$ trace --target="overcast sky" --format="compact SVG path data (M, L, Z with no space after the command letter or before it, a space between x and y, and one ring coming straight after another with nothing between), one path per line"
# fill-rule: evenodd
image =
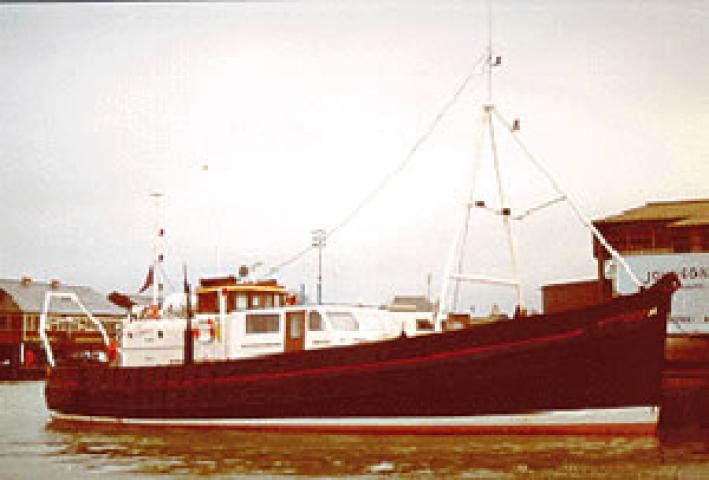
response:
M181 264L187 263L192 281L203 275L235 272L239 264L264 262L264 271L308 246L313 228L333 228L400 163L486 49L487 1L403 1L271 2L168 4L41 4L0 5L0 277L15 278L24 275L131 292L138 289L152 256L152 237L157 214L149 193L164 192L162 223L167 232L166 265L172 285L178 289ZM521 118L523 140L592 218L599 218L652 200L709 197L709 5L705 2L525 0L495 2L493 50L504 59L494 78L495 103L506 116ZM383 303L396 294L426 293L426 274L432 273L435 294L470 181L484 89L483 77L478 74L412 161L354 220L329 238L324 255L324 300ZM563 205L558 204L516 229L521 268L528 285L528 302L537 303L540 283L595 275L590 236ZM551 190L525 167L501 131L498 142L507 183L513 208L529 208L533 188L550 198ZM474 219L467 270L478 274L483 267L505 270L504 237L493 237L487 219ZM303 282L312 294L316 258L311 254L279 272L279 279L294 290ZM470 291L466 301L483 309L493 294Z

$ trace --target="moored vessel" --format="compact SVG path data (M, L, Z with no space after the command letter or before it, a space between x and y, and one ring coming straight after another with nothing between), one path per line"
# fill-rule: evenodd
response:
M163 355L158 346L168 342L165 323L144 324L152 333L124 341L121 364L63 364L53 368L46 384L46 402L55 421L144 426L215 427L285 431L421 433L653 433L658 422L665 329L672 294L680 284L675 274L669 274L650 287L590 307L551 314L526 315L511 224L563 200L639 286L628 266L522 144L517 134L520 121L508 122L491 101L491 71L501 63L489 44L485 62L489 100L483 107L483 123L490 135L490 152L496 178L497 200L477 199L471 193L459 237L453 242L431 331L413 337L380 325L376 335L363 337L357 328L337 328L336 324L357 325L358 309L329 310L323 306L287 305L277 285L230 281L200 286L197 316L176 324L171 351ZM526 209L513 209L504 191L498 161L493 119L500 122L553 187L555 197ZM511 258L512 279L462 273L463 246L473 208L502 219ZM458 283L471 281L516 287L517 307L514 318L477 324L458 322L455 312ZM454 95L453 102L468 82L469 76Z
M679 286L675 275L669 275L647 290L588 309L557 314L522 317L412 338L406 337L349 346L287 352L246 359L210 361L190 364L115 368L104 364L66 364L52 369L46 385L46 399L54 421L146 426L215 427L293 431L427 433L653 433L657 422L665 326L671 293ZM301 307L287 307L282 318Z

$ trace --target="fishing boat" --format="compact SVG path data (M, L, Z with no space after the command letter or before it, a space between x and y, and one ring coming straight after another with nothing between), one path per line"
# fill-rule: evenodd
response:
M284 352L248 358L185 362L181 364L126 367L95 363L60 364L51 369L46 385L46 400L54 421L138 426L211 427L287 431L421 433L652 433L657 423L665 325L672 292L678 287L677 277L670 273L648 289L592 308L549 315L535 315L482 324L458 330L327 348L289 348ZM285 307L278 316L279 332L287 342L307 336L304 306Z
M519 121L507 122L491 101L491 71L501 63L489 44L484 60L489 96L481 111L490 136L491 157L497 174L497 202L473 198L466 203L460 234L455 236L446 265L433 329L414 336L381 325L368 336L355 326L365 313L361 308L291 305L283 288L274 283L252 282L230 277L203 282L197 292L197 316L174 322L150 321L130 326L123 332L122 358L116 363L54 364L45 386L46 401L54 422L128 426L226 428L281 431L453 434L464 433L608 433L641 434L654 432L658 423L666 323L672 294L679 286L678 277L670 272L651 286L591 307L548 314L526 314L512 238L512 223L564 200L615 260L633 276L627 264L525 148L518 137ZM502 124L551 183L558 196L542 204L518 212L508 203L499 174L493 119ZM513 269L512 280L462 273L463 245L473 209L499 216L506 230ZM461 281L511 286L517 290L517 311L513 317L478 323L456 312L455 294ZM185 280L186 299L192 297Z

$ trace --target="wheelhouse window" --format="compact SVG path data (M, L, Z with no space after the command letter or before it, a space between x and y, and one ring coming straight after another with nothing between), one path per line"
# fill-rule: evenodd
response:
M308 331L323 331L324 327L321 315L318 311L310 311L308 318Z
M216 313L219 311L218 304L218 296L216 291L207 292L199 293L197 297L197 313Z
M236 306L236 294L233 292L227 292L226 295L226 310L227 312L231 312L235 310Z
M359 324L352 313L348 312L327 312L327 316L328 320L332 326L334 330L345 331L357 331L359 328Z
M246 334L272 333L276 333L280 331L280 316L277 314L267 314L259 315L255 314L246 316Z
M247 295L244 293L239 293L236 298L236 309L239 310L245 310L248 308L248 304Z
M265 308L272 308L273 306L273 296L268 294L264 296L265 302Z
M262 307L262 300L260 295L256 294L254 294L250 296L251 302L251 308L257 309Z

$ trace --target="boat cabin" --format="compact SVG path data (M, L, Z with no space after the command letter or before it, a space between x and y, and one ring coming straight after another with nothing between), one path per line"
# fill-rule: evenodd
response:
M344 305L294 305L294 297L274 281L260 282L242 282L233 277L225 277L218 279L203 279L197 292L197 312L192 322L194 360L198 362L245 358L309 349L325 348L384 340L401 335L402 328L386 311L371 307ZM154 320L127 323L122 333L119 363L123 366L140 366L184 363L184 334L186 323L184 318L159 318Z
M244 282L232 276L202 279L197 292L197 314L231 313L235 311L241 311L259 309L277 308L283 306L288 302L292 304L295 298L286 291L285 287L278 285L275 280L271 280L255 282Z
M223 315L210 313L199 313L192 321L194 356L196 362L244 358L302 350L324 348L384 340L402 334L399 326L383 311L371 308L343 305L302 305L276 308L238 311ZM184 343L185 319L159 319L154 321L134 322L128 324L122 333L120 364L124 366L136 366L170 364L182 364L184 356Z

